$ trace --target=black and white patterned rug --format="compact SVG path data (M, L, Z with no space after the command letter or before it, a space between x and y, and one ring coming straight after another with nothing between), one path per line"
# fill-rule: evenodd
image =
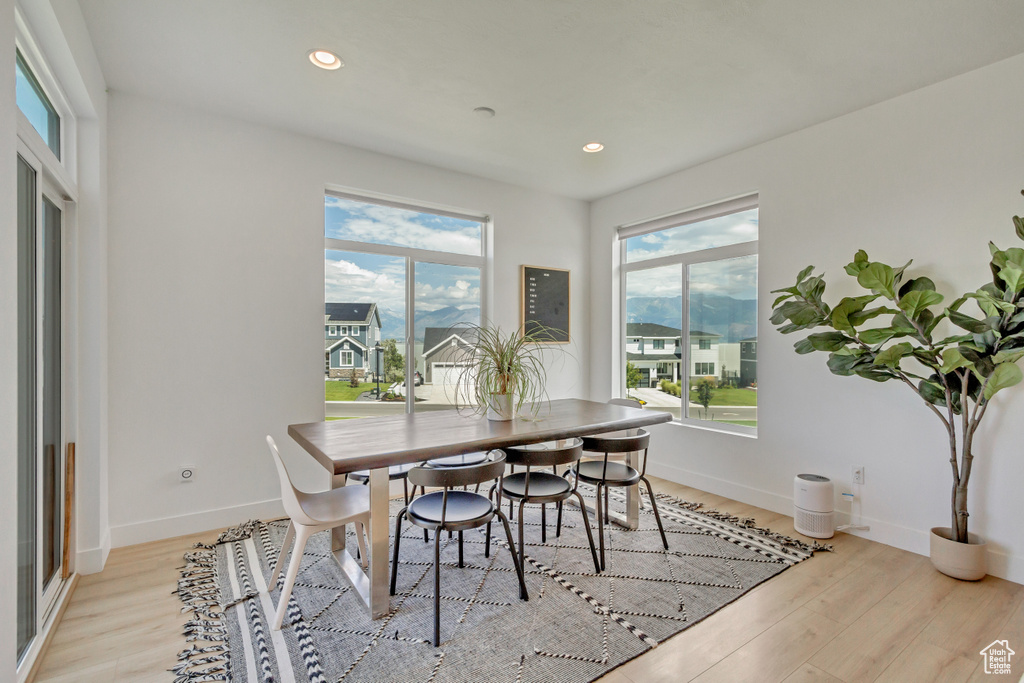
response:
M483 556L483 528L465 533L465 568L457 567L457 538L441 540L441 646L433 648L433 542L425 543L421 528L403 525L398 588L388 616L372 621L329 554L330 533L317 534L308 544L282 632L270 628L280 590L266 585L288 521L251 522L224 533L216 544L189 551L177 591L192 619L185 625L187 648L179 656L175 682L230 681L235 683L368 681L378 683L389 681L586 682L595 679L717 611L761 583L828 546L809 544L754 526L754 522L700 509L699 505L659 496L658 502L671 550L664 550L646 497L638 531L606 526L607 571L596 575L579 511L566 505L561 538L554 537L554 514L549 511L547 544L540 544L540 507L526 507L526 577L530 600L519 601L516 577L500 524L495 525L490 559ZM624 498L614 492L612 506L624 508ZM401 501L391 501L392 517L401 507Z

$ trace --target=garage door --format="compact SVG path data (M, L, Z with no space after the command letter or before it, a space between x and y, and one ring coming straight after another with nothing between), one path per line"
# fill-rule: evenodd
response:
M461 374L465 366L451 363L433 363L431 369L432 381L435 386L442 385L454 385L458 383Z

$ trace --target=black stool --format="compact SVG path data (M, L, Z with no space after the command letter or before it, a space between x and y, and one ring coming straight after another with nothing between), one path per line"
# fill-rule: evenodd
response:
M590 526L584 501L578 490L578 479L571 484L564 478L554 473L531 471L534 467L555 468L559 465L578 463L583 454L583 441L579 438L572 438L567 445L548 447L541 449L532 446L507 448L507 462L511 465L525 466L527 471L506 476L490 489L488 497L497 489L499 500L503 496L511 501L519 500L518 520L519 536L519 564L523 567L525 560L524 521L524 504L529 503L540 503L542 507L549 503L558 503L559 514L558 535L560 531L562 502L574 495L578 499L596 570L599 574L601 569ZM491 527L488 522L485 556L489 553ZM542 543L546 543L546 525L542 516Z
M665 549L669 548L651 484L645 476L650 435L645 429L637 429L634 436L603 436L583 437L583 451L603 453L605 458L576 463L578 464L570 471L578 479L596 486L595 510L598 522L601 568L605 569L605 549L603 530L604 520L608 518L609 499L608 487L629 487L643 480L648 490L651 504ZM643 463L639 472L625 463L609 462L609 454L629 453L643 450ZM602 514L601 494L604 489L604 509Z
M488 498L476 492L451 490L452 488L477 484L496 479L501 483L505 467L505 453L497 450L489 452L485 461L478 465L439 468L423 466L412 468L408 476L414 487L440 487L444 489L417 497L397 514L390 594L395 595L396 591L402 519L406 516L411 524L434 531L434 628L433 645L439 646L440 620L440 533L446 530L458 531L459 538L459 567L464 566L461 540L464 530L476 528L490 523L496 514L504 525L512 559L520 583L520 599L528 600L527 589L508 520Z

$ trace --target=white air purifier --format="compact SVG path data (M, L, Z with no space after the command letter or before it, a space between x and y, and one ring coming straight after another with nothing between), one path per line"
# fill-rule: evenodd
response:
M831 538L834 534L834 488L831 480L823 476L812 474L798 474L794 480L794 527L797 532L815 538Z

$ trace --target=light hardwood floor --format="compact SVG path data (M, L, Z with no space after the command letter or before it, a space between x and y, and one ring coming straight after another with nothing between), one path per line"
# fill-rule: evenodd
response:
M831 540L835 553L821 553L765 583L717 613L601 678L602 683L652 683L660 681L744 681L801 683L815 681L980 681L990 679L1017 681L1024 672L1024 586L991 577L976 583L961 582L936 573L924 557L842 533ZM196 541L211 542L218 532L206 533L113 550L103 573L83 577L40 667L36 683L166 683L174 678L168 671L184 643L180 630L185 620L174 590L183 553ZM654 480L655 489L735 515L755 517L759 525L793 535L791 518L663 480ZM986 676L979 650L999 638L1018 650L1012 676Z

